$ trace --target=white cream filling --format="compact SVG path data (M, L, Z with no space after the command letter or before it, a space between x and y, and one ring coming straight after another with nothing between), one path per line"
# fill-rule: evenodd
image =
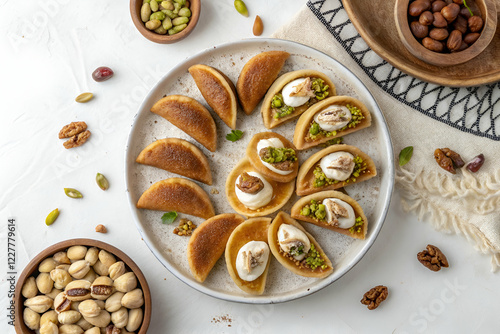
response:
M281 224L278 230L278 241L281 248L285 253L290 253L292 247L297 247L297 242L301 242L303 246L303 253L299 255L293 255L294 259L301 261L306 255L310 249L310 243L309 239L305 233L296 227L292 225L288 224Z
M279 138L270 138L266 139L263 139L258 142L257 147L257 154L259 155L260 150L267 147L281 148L285 148L283 144ZM287 175L293 172L293 170L287 171L283 171L276 168L271 164L261 160L262 164L272 171L277 173L281 175Z
M256 172L247 172L247 174L260 178L265 186L260 191L254 194L246 193L240 190L237 186L240 180L241 175L236 179L235 186L235 191L236 195L240 202L248 208L253 210L257 209L266 205L271 201L273 194L273 187L263 176Z
M354 163L351 168L347 171L343 171L338 169L332 168L327 168L333 162L342 157L348 158L354 161L354 156L347 152L341 151L339 152L335 152L327 155L321 159L320 163L320 167L323 172L327 178L333 179L335 180L344 181L349 178L352 173L354 168Z
M355 225L355 214L353 209L351 205L346 202L336 198L327 198L322 201L326 208L326 219L327 223L332 224L332 218L334 214L329 208L328 202L333 202L345 208L347 211L348 217L336 217L338 221L338 227L340 228L347 229Z
M250 241L239 249L236 260L236 269L240 278L246 281L252 281L256 279L262 275L266 267L269 260L269 254L270 252L269 247L266 242L260 241ZM258 265L252 268L250 268L250 272L248 272L248 266L246 262L249 255L249 252L254 255L262 252L262 254L258 260ZM246 256L242 253L246 252Z
M290 96L291 93L296 91L295 87L298 85L302 84L306 79L307 78L299 78L285 85L282 90L283 102L287 105L293 107L298 107L303 105L309 101L310 97L306 96L303 97L299 96Z
M350 111L347 107L339 105L331 105L321 111L314 116L314 120L319 126L322 130L330 132L331 131L335 131L340 129L346 126L352 120L352 115ZM346 116L342 116L347 119L344 121L338 122L321 120L321 118L325 118L325 113L330 113L332 112L336 115L343 113Z

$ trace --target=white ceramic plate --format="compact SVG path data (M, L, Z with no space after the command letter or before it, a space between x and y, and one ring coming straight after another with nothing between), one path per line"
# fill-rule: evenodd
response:
M126 179L129 202L133 216L140 233L148 246L161 263L173 274L188 285L211 296L231 301L251 303L276 303L295 299L315 292L329 285L347 272L363 257L375 240L383 224L389 205L394 182L393 154L390 137L384 117L371 94L359 79L345 67L330 57L309 47L289 41L270 39L252 39L218 46L199 53L176 66L160 80L148 95L140 107L130 133L126 150ZM235 83L244 64L257 53L271 50L283 50L291 54L281 73L308 68L321 71L328 75L336 85L338 95L348 95L360 99L372 113L372 126L345 137L344 142L358 147L373 158L378 171L377 177L346 188L347 193L361 204L369 221L367 239L360 241L304 222L304 227L316 238L334 265L334 272L327 278L318 280L295 275L283 267L273 258L271 262L265 292L260 296L249 295L239 289L232 281L227 271L223 255L204 283L197 282L190 273L186 253L188 238L172 234L174 226L161 224L162 212L136 209L135 204L143 192L156 182L176 175L156 168L135 163L136 157L147 145L158 139L169 137L178 137L194 143L208 156L215 183L211 186L199 183L212 199L216 213L234 212L225 198L225 185L226 177L237 161L244 156L247 144L255 133L265 131L258 107L252 115L246 116L240 109L238 113L237 128L245 132L242 139L234 143L226 140L225 135L231 131L214 113L218 136L218 147L215 153L210 152L180 130L161 117L150 112L151 106L165 95L181 94L193 97L209 108L187 70L192 65L202 63L218 68ZM274 130L292 141L295 122L290 122ZM299 158L302 162L320 148L315 148L300 153ZM298 198L295 194L283 210L288 212ZM204 221L200 218L180 215L191 219L196 225Z

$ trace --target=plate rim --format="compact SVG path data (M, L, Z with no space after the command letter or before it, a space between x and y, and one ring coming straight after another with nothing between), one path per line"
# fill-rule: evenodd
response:
M386 120L376 100L368 88L354 73L341 63L326 53L306 45L294 41L272 38L250 38L219 44L202 50L184 59L169 70L148 92L133 118L131 127L125 147L125 180L128 205L135 224L143 240L148 248L162 265L175 277L190 287L206 295L227 301L251 304L269 304L280 303L295 300L315 293L330 285L345 275L364 257L379 235L388 213L394 188L395 178L394 158L391 138ZM132 196L129 187L129 157L132 138L138 124L136 120L141 112L145 107L151 97L166 77L180 68L186 63L193 59L201 56L208 55L214 50L238 46L239 45L258 44L260 43L277 44L282 47L289 45L321 54L350 74L349 81L365 91L376 107L373 112L377 113L381 120L380 125L384 139L387 143L384 153L388 156L388 168L385 172L389 178L389 183L384 194L387 199L386 205L379 218L380 223L372 230L369 238L365 239L366 243L353 258L350 264L345 267L337 276L336 271L330 276L322 280L319 285L306 290L297 292L292 295L278 297L245 295L241 296L231 295L212 290L200 283L185 279L182 274L162 257L158 249L146 234L137 214L138 210L132 200Z

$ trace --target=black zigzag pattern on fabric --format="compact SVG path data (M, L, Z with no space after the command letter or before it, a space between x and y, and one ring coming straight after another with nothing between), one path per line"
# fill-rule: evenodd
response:
M500 126L500 83L485 85L477 87L455 88L440 86L422 81L412 77L398 70L374 53L363 40L350 21L340 0L309 0L307 6L364 71L372 81L397 100L434 119L465 132L495 140L500 142L500 134L495 129Z

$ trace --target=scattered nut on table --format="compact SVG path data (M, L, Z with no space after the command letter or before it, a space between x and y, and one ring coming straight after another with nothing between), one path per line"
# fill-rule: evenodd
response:
M368 309L371 310L376 309L380 304L383 301L387 298L388 294L388 289L386 286L380 285L371 289L367 292L364 295L361 301L362 304L367 305Z
M443 267L449 267L449 265L446 256L442 253L440 249L435 246L431 245L427 245L426 250L418 253L417 256L418 261L422 263L424 266L433 271L439 271Z
M107 229L104 225L100 224L96 226L95 231L99 233L107 233Z
M144 301L143 292L138 285L137 278L133 272L127 271L126 265L112 254L96 247L86 247L77 245L56 253L51 257L44 259L38 267L38 275L26 278L21 291L24 301L23 319L26 326L40 334L97 334L108 333L115 334L132 333L141 327L143 319L143 311Z

